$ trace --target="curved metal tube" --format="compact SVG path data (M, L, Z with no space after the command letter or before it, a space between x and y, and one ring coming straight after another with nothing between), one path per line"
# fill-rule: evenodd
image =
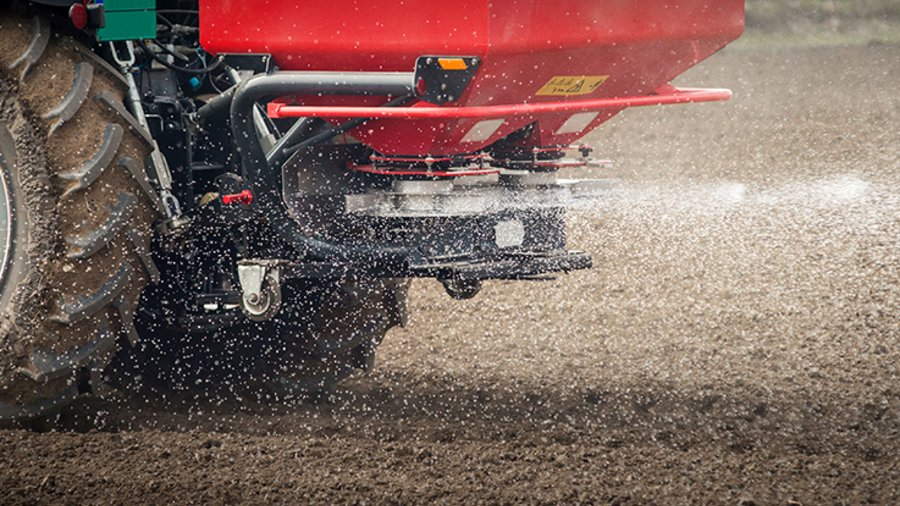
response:
M724 101L732 98L733 93L729 89L677 88L667 85L653 94L638 96L613 97L582 100L511 104L501 105L449 107L432 106L385 109L373 107L347 106L300 106L281 104L269 104L268 114L270 118L308 117L329 118L358 118L431 119L458 119L473 118L484 119L550 113L571 113L587 111L618 110L630 107Z
M270 222L275 232L288 244L292 244L318 259L377 259L383 261L402 262L408 259L413 252L405 248L385 247L362 247L339 244L307 236L290 214L281 196L281 167L268 163L264 152L258 141L258 134L252 116L253 105L262 99L293 95L344 95L399 96L413 94L413 73L339 72L280 72L267 75L259 75L237 85L231 97L230 109L231 127L235 143L241 157L244 178L251 184L254 195L254 205Z

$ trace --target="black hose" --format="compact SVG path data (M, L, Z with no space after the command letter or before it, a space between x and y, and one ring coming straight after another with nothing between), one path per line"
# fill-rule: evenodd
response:
M164 26L165 24L171 31L174 27L174 24L169 20L162 15L157 12L157 18L162 21L163 21Z
M213 63L205 67L197 69L179 66L171 63L151 50L143 40L137 39L136 42L139 47L144 51L154 60L168 68L175 71L198 75L204 75L217 68L222 64L223 60L221 57L217 57Z
M207 101L204 105L199 108L196 113L196 124L202 127L212 124L218 123L225 115L229 114L234 94L239 85L234 85L223 92Z

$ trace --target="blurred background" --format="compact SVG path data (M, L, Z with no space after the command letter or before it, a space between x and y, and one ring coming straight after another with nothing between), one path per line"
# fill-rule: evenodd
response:
M819 45L824 44L887 43L892 44L900 42L900 1L894 0L746 0L746 15L747 37L742 40L744 44L766 41L778 43L789 42Z

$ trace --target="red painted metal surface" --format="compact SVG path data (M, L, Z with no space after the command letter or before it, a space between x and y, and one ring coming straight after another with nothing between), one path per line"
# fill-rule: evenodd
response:
M334 118L391 118L418 119L501 118L519 116L538 116L543 113L571 113L612 109L619 110L630 107L720 101L729 100L732 96L732 92L726 89L672 88L656 94L636 97L618 97L583 100L466 107L445 106L439 107L420 102L414 106L400 108L337 106L299 106L276 102L268 103L268 115L272 118L307 117Z
M270 52L281 70L412 71L416 58L424 54L477 56L483 62L461 98L443 108L422 104L386 114L350 132L361 141L386 154L443 155L474 152L531 123L538 123L530 141L537 145L568 145L633 103L625 102L600 108L578 109L586 103L649 96L679 75L739 36L743 29L744 0L672 0L665 2L612 0L484 0L377 2L358 0L328 2L200 0L201 42L211 52ZM380 105L385 98L297 96L280 100L291 106L346 106L350 115L362 112L359 107ZM607 76L600 85L581 95L538 95L550 80L563 76ZM479 128L479 123L490 119L473 113L499 114L501 105L511 107L496 128ZM576 110L599 110L582 128L568 127ZM468 112L445 113L454 107ZM349 116L330 119L338 124Z

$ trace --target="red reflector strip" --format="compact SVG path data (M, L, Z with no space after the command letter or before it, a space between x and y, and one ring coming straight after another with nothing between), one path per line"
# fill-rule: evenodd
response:
M465 62L462 58L438 58L438 63L442 70L465 70L468 68Z

